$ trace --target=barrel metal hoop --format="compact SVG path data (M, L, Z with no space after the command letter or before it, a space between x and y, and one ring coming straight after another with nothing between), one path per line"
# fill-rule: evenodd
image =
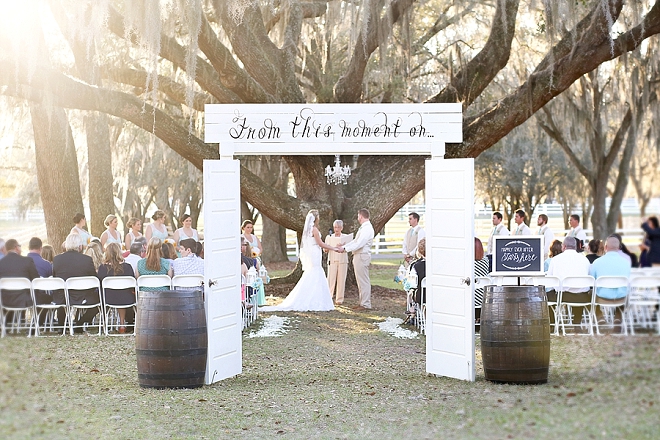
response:
M548 301L544 298L540 297L517 297L513 298L509 297L503 298L500 297L496 298L488 297L484 299L485 304L486 303L526 303L543 302Z
M513 326L518 326L522 325L527 326L541 326L550 321L546 318L547 319L525 319L503 320L481 320L482 324L487 323L496 325Z
M482 346L491 347L503 348L512 347L542 347L551 345L549 340L534 341L530 340L520 341L490 341L482 339L481 342Z
M195 310L204 309L204 303L194 304L179 304L161 305L157 305L145 304L144 302L139 304L139 308L146 311L172 311Z
M169 357L180 357L202 355L207 355L207 349L205 346L204 348L190 349L136 349L136 355L148 356Z
M205 370L200 372L180 373L154 374L142 373L137 374L140 379L157 380L173 380L193 378L201 378L205 376Z
M164 336L187 335L203 334L207 333L207 327L197 327L195 328L181 328L177 329L167 328L138 328L136 333L140 335L160 335Z

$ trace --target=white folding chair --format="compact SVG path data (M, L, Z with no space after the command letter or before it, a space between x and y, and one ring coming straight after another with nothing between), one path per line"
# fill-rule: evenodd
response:
M162 275L145 275L139 276L137 280L138 292L138 297L140 292L143 288L158 289L165 287L167 290L171 290L171 279L168 275L164 274Z
M130 304L122 305L109 304L107 300L108 294L107 290L137 289L137 280L132 276L112 276L102 279L102 285L104 310L104 332L106 336L118 336L135 335L135 325L133 325L133 333L116 333L110 334L110 327L118 327L120 326L118 309L133 309L136 313L137 300Z
M631 333L635 335L635 326L648 329L654 327L654 321L658 329L658 333L660 333L660 322L658 310L658 306L660 303L660 295L657 290L660 286L660 276L636 276L630 278L629 285L627 317Z
M553 276L536 276L530 278L529 282L533 285L538 286L544 286L546 290L550 289L554 289L557 295L557 301L552 301L548 300L548 308L551 310L555 317L554 329L553 334L557 336L559 335L559 321L557 318L557 307L560 289L561 289L561 281L559 277Z
M3 291L10 291L4 293L8 294L12 291L20 291L27 290L31 292L31 282L28 278L12 277L0 279L0 303L1 325L1 337L5 337L9 325L12 332L23 330L28 330L28 337L31 337L32 327L36 328L34 302L30 292L30 299L31 305L18 307L8 305L2 302L2 297ZM13 317L10 323L6 322L8 312L13 312Z
M600 307L603 312L603 316L607 324L614 328L615 322L615 315L616 309L621 309L621 333L627 334L626 310L627 310L629 278L622 276L600 276L595 281L595 290L593 310L594 316L593 321L595 325L597 334L601 335L598 320L595 315L596 307ZM617 289L622 288L626 288L626 296L616 300L609 300L605 303L602 298L598 297L599 288L612 288Z
M426 284L427 278L423 278L421 282L421 303L420 303L416 313L416 324L421 334L425 334L426 314Z
M581 325L581 322L575 323L572 322L572 307L584 307L587 314L583 313L583 317L586 316L588 329L588 335L593 335L593 304L595 279L591 276L570 276L562 279L560 290L558 296L555 319L559 321L564 337L566 334L566 326L575 327ZM590 299L584 302L570 301L564 298L564 293L569 289L591 289L591 294Z
M183 288L187 290L198 289L203 291L204 279L204 275L175 275L171 280L171 285L173 290L176 290L178 288Z
M74 335L74 328L85 328L85 323L77 325L75 321L75 316L77 312L81 312L90 309L98 308L98 322L94 325L98 325L98 336L102 335L103 325L103 317L104 317L100 282L98 278L91 276L84 276L80 277L71 277L66 280L66 286L65 295L68 296L69 310L69 322L70 334ZM87 290L95 289L98 293L98 301L94 302L87 302L87 300L82 304L72 304L71 297L72 291Z
M66 330L68 326L69 310L68 295L64 294L65 300L65 304L56 304L52 302L48 304L37 304L36 299L36 291L54 291L59 290L66 291L66 283L62 278L52 277L47 278L35 278L32 282L32 293L35 306L35 319L38 324L41 313L46 313L46 317L44 321L44 331L48 330L52 332L56 329L62 329L62 336L66 334ZM58 309L64 309L65 313L65 321L54 326L54 320ZM37 324L36 336L41 336L41 331Z

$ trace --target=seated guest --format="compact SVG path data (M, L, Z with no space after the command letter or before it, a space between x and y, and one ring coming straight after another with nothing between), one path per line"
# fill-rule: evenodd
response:
M0 278L8 278L12 277L25 278L32 280L39 277L39 275L33 259L21 256L21 245L14 239L10 239L5 242L6 255L0 261ZM15 291L2 290L2 305L9 307L29 307L33 305L30 289ZM43 291L35 298L38 304L50 303L50 296ZM13 318L13 312L7 313L7 323ZM40 325L45 317L44 313L40 318Z
M203 242L198 241L197 244L197 246L195 252L198 257L202 259L204 259L204 246Z
M7 253L5 245L5 240L1 238L0 239L0 259L2 259L6 254Z
M46 278L52 276L52 263L46 260L41 256L42 248L43 244L41 239L37 237L32 237L29 242L29 252L27 256L33 259L34 262L40 277Z
M41 252L41 257L45 260L52 264L55 254L55 252L53 246L46 244L47 245L43 245Z
M91 257L83 254L83 241L81 237L78 233L72 233L67 236L64 244L65 252L54 257L53 264L53 276L66 280L73 277L90 276L96 277L97 273L93 261ZM95 289L71 291L69 297L70 305L78 305L86 303L90 304L99 302L99 292ZM85 323L91 323L98 312L98 309L87 309L83 316L78 319L77 325ZM55 291L53 294L53 301L57 304L65 304L65 297L63 291ZM59 325L63 325L65 321L65 311L58 308L57 313ZM82 333L83 328L75 328L75 333Z
M603 254L600 253L601 244L601 241L597 239L592 239L588 244L588 253L586 256L590 263L592 263Z
M475 252L474 275L475 277L487 277L489 272L489 261L484 252L483 244L479 238L475 237L474 241L475 245ZM480 322L480 316L481 308L483 301L484 287L474 289L475 320L475 322Z
M549 251L549 258L545 260L544 265L544 272L548 272L550 262L553 257L558 255L562 253L562 242L558 240L554 240L551 245Z
M618 240L619 244L618 254L627 261L631 268L632 266L633 268L633 261L631 257L629 252L624 252L623 247L624 247L622 237L619 233L614 233L610 235Z
M417 275L417 285L414 296L414 300L416 304L421 304L426 302L426 292L422 288L422 282L426 275L425 247L426 243L425 237L419 241L417 247L417 260L411 263L411 271L414 270Z
M104 262L100 266L98 270L98 279L102 282L104 278L114 276L129 276L134 277L134 273L131 265L125 262L121 256L121 248L119 244L113 242L107 244L105 253ZM136 298L134 289L130 288L128 289L107 289L105 296L106 303L112 305L130 305L135 303ZM132 308L117 308L120 319L119 333L125 333L126 320L134 322L134 312Z
M172 270L169 262L162 257L162 240L156 237L152 237L147 245L146 257L138 261L138 276L147 275L167 275L172 276ZM161 287L142 287L141 290L148 291L154 291L169 290L169 286L163 286Z
M98 270L98 267L102 264L103 260L103 250L102 245L98 241L92 240L87 246L83 254L90 256L92 259L95 270Z
M636 254L631 252L623 242L621 242L621 252L626 255L630 259L631 265L631 267L636 268L640 267L639 266L639 259Z
M162 247L162 257L169 261L171 268L173 263L178 257L178 256L173 240L168 238L163 242Z
M576 251L577 242L575 237L568 236L564 238L562 249L562 253L551 258L547 274L549 276L556 276L562 280L567 277L572 276L585 276L589 275L590 265L589 261L581 254ZM590 289L578 288L572 288L563 291L562 296L562 301L571 302L579 302L590 303L592 294ZM574 306L572 309L573 314L572 323L579 323L581 319L584 307L578 306ZM546 293L548 301L557 301L557 294L555 290L551 290ZM550 321L553 325L555 321L554 313L550 309Z
M146 239L143 237L138 237L130 246L130 253L124 260L125 262L130 264L133 269L133 272L136 277L138 273L137 266L139 260L145 257L146 253Z
M645 232L646 236L645 244L647 244L647 253L646 262L651 266L660 266L660 226L658 218L654 216L650 216L641 226Z
M629 277L631 272L631 266L619 254L620 246L620 242L614 234L607 238L605 246L606 253L592 264L590 270L590 274L595 278L603 276L618 276ZM597 298L609 300L614 300L624 298L627 294L627 288L623 287L619 288L606 288L602 287L597 290L596 294Z
M193 239L187 238L180 241L181 251L181 258L176 259L173 263L173 275L204 275L204 260L200 258L194 253L197 248L197 241Z

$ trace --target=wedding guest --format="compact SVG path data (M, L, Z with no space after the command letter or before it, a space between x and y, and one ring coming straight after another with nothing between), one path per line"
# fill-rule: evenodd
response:
M247 241L242 236L242 260L246 265L249 270L253 266L258 273L260 266L259 259L255 257L255 252ZM265 290L263 284L259 284L258 288L254 289L250 286L248 286L248 292L253 292L251 291L256 290L257 296L257 304L260 306L266 304L265 295Z
M562 253L551 258L547 276L556 276L562 280L567 277L572 276L584 276L589 275L590 265L589 261L581 254L576 251L578 239L572 236L568 236L564 238L562 246ZM562 300L569 302L579 302L588 303L591 298L591 291L587 288L571 288L565 289L562 293ZM572 323L579 323L583 313L584 306L576 306L571 307L573 316ZM557 294L555 290L551 290L547 292L547 300L553 302L557 301ZM555 317L551 308L550 313L550 320L551 326L555 321Z
M250 245L254 254L257 254L257 256L261 256L263 250L262 245L258 237L254 233L254 226L252 220L246 220L242 222L241 228L243 236Z
M639 245L640 252L639 263L641 268L652 267L650 262L648 258L649 251L650 251L651 242L646 234Z
M588 249L589 251L586 256L586 257L592 265L594 261L601 256L600 249L602 245L601 241L597 239L593 239L589 241L588 245Z
M91 241L92 235L85 229L86 225L86 220L84 214L78 212L73 219L74 226L69 233L75 233L79 235L82 239L83 245L87 245Z
M5 240L1 238L0 239L0 260L6 255Z
M147 275L161 275L166 274L172 277L172 270L169 262L162 257L162 242L158 237L153 237L148 243L146 254L146 257L142 259L138 262L138 276ZM152 291L169 290L169 286L164 286L162 287L142 287L141 290L148 291Z
M192 219L190 215L185 214L181 217L180 222L183 226L174 232L174 241L178 246L182 240L187 239L192 239L199 242L198 231L192 228Z
M95 271L97 271L99 266L103 263L103 251L100 243L95 241L91 241L87 246L84 252L84 254L91 257L92 259Z
M133 272L136 277L138 273L137 266L138 261L145 257L146 253L146 240L143 236L137 238L131 245L129 250L130 252L128 256L124 260L132 266Z
M93 262L92 257L82 254L83 248L83 243L82 238L78 233L73 233L68 235L64 243L65 252L54 257L53 264L53 276L61 278L65 280L72 277L87 276L96 276L97 272ZM92 304L99 302L99 293L95 288L82 291L76 290L69 293L70 305L76 305L86 303ZM78 320L75 325L79 325L83 323L91 323L96 315L98 314L98 310L93 308L87 310ZM65 304L64 292L56 290L53 294L53 301L57 304ZM57 313L59 325L65 323L65 310L58 308ZM83 328L75 328L74 332L79 333L83 332Z
M197 244L195 252L198 257L204 259L204 244L200 241L198 241Z
M104 221L104 225L108 228L102 234L100 238L102 248L105 249L108 243L116 243L120 245L120 248L122 243L121 234L117 229L118 223L118 219L115 215L109 214Z
M21 256L21 246L16 239L10 239L5 242L6 256L0 260L0 278L9 278L14 277L25 278L32 280L39 277L39 275L33 259ZM18 291L1 291L3 305L7 307L28 307L32 305L32 299L30 289ZM13 315L9 315L8 320L13 318ZM38 303L44 303L47 301L39 301L38 297Z
M148 242L150 242L151 238L157 238L161 240L161 242L168 238L169 235L165 223L165 213L161 210L157 210L151 217L153 221L146 228L144 235Z
M114 276L134 276L133 270L130 264L126 263L121 256L122 252L119 243L109 243L106 249L103 264L99 266L97 274L98 278L102 282L104 278ZM107 304L114 305L130 305L135 303L136 298L134 289L131 288L127 289L107 289L105 292L105 300ZM119 333L125 333L127 320L134 321L134 312L132 308L117 308L120 320Z
M41 255L43 259L51 263L52 264L55 254L54 248L50 245L47 244L42 246Z
M653 267L660 266L660 225L657 217L651 215L641 226L645 232L650 243L646 258L648 263Z
M332 250L326 250L328 253L328 271L327 278L331 296L335 291L336 286L335 304L338 305L342 304L344 300L345 287L348 265L348 255L345 253L339 253ZM335 247L348 243L353 236L342 233L343 227L343 221L338 219L333 222L333 234L326 237L325 242L328 246ZM415 243L415 248L417 247L417 243Z
M168 261L169 261L171 268L174 261L178 258L178 254L173 244L173 240L168 238L163 242L162 247L162 257Z
M416 260L411 265L411 271L415 271L417 275L417 285L414 296L414 301L419 305L426 302L426 292L422 288L422 281L426 275L426 263L425 259L426 243L425 237L423 238L417 243Z
M142 222L139 218L131 217L127 223L127 227L129 230L125 237L124 243L125 245L125 249L129 250L131 246L135 241L137 239L143 236L141 232Z
M621 252L627 256L630 260L631 266L632 268L636 268L639 267L639 260L636 254L631 252L623 242L621 242Z
M489 273L489 260L486 256L484 251L483 244L479 238L475 237L474 241L475 245L475 252L474 275L475 277L487 277ZM483 302L484 288L475 288L474 300L475 310L475 322L479 323L480 319L481 307Z
M173 263L173 275L204 275L204 261L196 255L194 251L197 249L197 241L188 237L187 239L181 240L180 245L182 249L181 252L181 258L176 259Z
M33 259L38 273L40 277L46 278L52 276L52 263L44 259L41 254L42 250L43 244L41 239L37 237L32 237L29 242L29 251L27 256Z
M544 272L548 273L549 266L552 258L562 253L563 249L562 246L562 242L558 240L554 240L549 250L549 258L545 260L544 265Z

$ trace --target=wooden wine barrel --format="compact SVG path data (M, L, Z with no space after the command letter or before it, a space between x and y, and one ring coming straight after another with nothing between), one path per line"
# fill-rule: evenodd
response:
M138 373L138 380L141 387L152 388L196 388L204 384L208 345L205 311L202 291L156 291L154 292L139 292L138 301L136 326L136 349Z
M494 382L528 384L539 384L547 382L550 356L550 325L546 294L544 286L497 286L491 285L485 287L481 315L481 326L480 333L483 364L486 379Z

